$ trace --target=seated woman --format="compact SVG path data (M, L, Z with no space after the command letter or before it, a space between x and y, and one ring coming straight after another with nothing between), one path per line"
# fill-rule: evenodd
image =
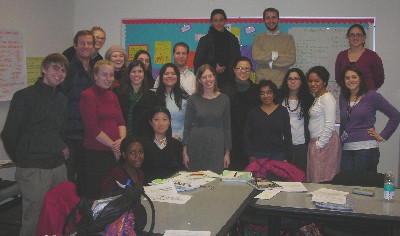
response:
M289 115L287 109L278 103L277 98L278 90L276 85L271 80L261 80L259 84L259 94L261 102L261 105L253 108L249 113L245 124L244 133L244 143L247 156L251 162L258 158L268 158L283 161L288 159L288 152L291 148L292 144L292 139L290 121Z
M143 185L144 176L143 172L140 168L144 159L144 150L142 142L140 139L133 137L126 137L121 143L121 152L123 164L120 166L114 168L106 177L102 187L102 195L106 195L111 192L117 188L116 180L117 181L122 184L126 184L127 180L129 179L133 182Z
M146 158L143 162L142 168L145 176L145 183L151 182L152 180L162 178L168 178L178 171L183 169L182 150L182 146L181 142L173 138L172 139L171 122L171 115L168 109L162 106L156 106L151 110L149 122L151 127L149 133L144 142L144 146L146 151Z

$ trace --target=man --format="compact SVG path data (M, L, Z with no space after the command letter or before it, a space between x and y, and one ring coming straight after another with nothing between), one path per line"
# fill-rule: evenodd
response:
M47 56L43 61L41 67L41 76L34 85L25 88L15 93L12 99L6 121L1 135L5 149L11 158L16 164L16 172L15 176L17 183L22 195L22 224L20 235L25 235L30 236L35 234L36 227L45 194L52 188L62 182L67 181L67 171L64 163L64 159L68 159L69 155L67 145L63 142L64 136L65 119L67 112L67 99L56 87L65 80L68 61L64 55L54 53Z
M256 65L256 83L263 79L271 80L279 87L283 80L286 72L296 61L296 53L295 44L292 36L288 34L280 32L278 27L279 21L279 11L274 8L266 8L263 13L263 19L267 28L267 32L255 36L252 48L252 58Z
M68 111L66 131L66 142L70 150L70 158L67 162L68 178L71 181L77 180L78 193L81 193L82 182L84 177L80 171L82 166L84 154L83 143L84 129L79 110L79 106L80 96L83 91L91 86L91 75L93 66L92 53L94 47L95 39L91 32L87 30L82 30L77 32L74 38L74 46L76 53L70 63L65 81L60 86L61 91L65 94L68 100ZM75 172L77 176L75 179Z
M173 50L173 55L174 63L178 68L180 72L180 83L182 88L190 95L195 91L196 83L196 79L194 73L189 70L187 66L187 62L189 54L189 47L186 43L182 42L178 42L180 43L175 44ZM154 88L158 88L159 84L159 78L157 78L154 85Z
M103 46L105 42L106 38L106 34L104 30L100 27L98 26L94 26L90 31L94 36L95 37L95 41L94 48L92 54L92 58L94 62L95 63L100 60L103 60L103 58L99 53L99 51ZM62 54L67 57L70 62L76 53L75 48L76 47L72 46L71 47L65 50Z

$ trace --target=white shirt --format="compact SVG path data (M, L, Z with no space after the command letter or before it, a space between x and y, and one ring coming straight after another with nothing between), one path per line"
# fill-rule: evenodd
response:
M301 110L301 106L298 107L297 106L298 104L298 100L290 100L289 98L288 103L289 101L289 108L288 108L287 109L289 114L290 120L292 139L293 146L294 145L305 144L304 124L304 117L300 118L299 120L299 115ZM285 101L283 101L281 106L286 106ZM298 108L293 112L288 109L294 110L296 107Z
M319 97L315 99L313 106L310 109L310 119L308 128L309 128L311 138L318 138L316 144L317 148L322 148L328 143L330 138L335 130L336 108L336 101L332 94L328 92Z
M186 67L185 71L181 72L180 73L180 84L183 89L190 95L191 95L194 93L196 86L196 79L194 73L192 72ZM158 88L159 84L159 78L158 76L154 84L154 88Z

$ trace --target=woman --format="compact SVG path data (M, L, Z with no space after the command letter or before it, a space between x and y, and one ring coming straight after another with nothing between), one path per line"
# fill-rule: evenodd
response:
M127 74L127 56L124 49L121 46L117 45L113 45L106 51L105 55L105 59L112 62L114 66L114 79L113 83L110 87L110 90L113 90L119 87L123 80L126 78Z
M249 79L252 71L252 63L250 59L246 57L240 57L234 64L233 72L235 76L233 80L228 83L221 91L229 96L230 101L232 140L231 162L229 168L232 170L244 170L249 163L248 159L246 156L243 143L243 130L247 116L251 109L256 106L258 101L257 90L257 86Z
M145 66L146 76L147 83L150 89L152 89L154 86L155 81L154 80L152 73L152 63L150 53L144 50L139 50L134 56L133 60L139 60L143 62Z
M210 17L211 25L207 34L199 40L194 59L194 64L195 72L202 65L207 64L211 65L216 70L217 76L218 87L221 88L233 77L233 64L241 55L239 43L237 37L227 30L225 28L225 24L227 20L227 17L223 9L214 9L212 12Z
M310 138L310 134L308 128L309 116L308 112L314 99L310 91L303 71L298 68L292 68L287 71L281 86L281 96L282 106L286 107L289 113L293 146L290 151L290 157L292 164L303 170L305 173L307 170L307 155L308 145Z
M83 145L85 149L85 157L86 179L85 183L84 196L90 199L96 199L100 197L102 184L106 175L108 174L110 170L117 166L120 155L120 147L121 141L126 137L126 128L117 97L114 93L108 90L114 79L114 68L111 62L104 60L100 60L95 65L93 71L93 75L95 82L93 86L83 91L80 97L80 102L79 107L85 129L84 141Z
M271 80L261 80L258 86L259 86L258 94L262 104L253 108L248 114L244 130L244 143L246 151L246 155L249 159L249 162L253 162L255 159L262 158L268 158L281 161L288 161L288 152L292 145L292 138L290 128L290 123L288 111L283 106L278 103L278 88Z
M144 177L143 171L141 170L141 166L144 159L144 150L142 141L137 138L133 137L126 137L121 143L120 149L122 157L123 164L119 166L114 168L107 176L104 181L102 187L102 195L105 196L112 192L118 188L116 181L122 184L126 184L128 179L135 183L140 183L138 184L143 185Z
M342 72L345 67L351 64L359 68L365 77L366 84L369 90L376 90L380 88L384 82L385 77L384 70L381 58L375 52L364 47L366 36L365 30L362 25L358 24L354 24L348 29L347 34L347 38L349 42L350 48L339 53L336 60L335 67L335 78L338 84L342 86L344 84Z
M157 104L157 101L154 92L150 91L147 84L147 80L144 79L146 74L144 64L139 60L134 60L129 64L128 69L129 74L128 79L125 79L121 85L116 91L121 107L123 116L126 122L127 132L127 136L132 136L141 137L145 135L146 130L145 128L147 124L148 120L148 115L151 108Z
M314 95L315 99L309 111L310 118L308 127L310 132L311 139L308 147L307 164L307 177L309 182L319 182L331 180L338 172L340 160L339 150L340 148L339 138L335 129L336 107L336 101L332 94L326 90L329 78L329 73L325 67L321 66L317 66L310 69L307 73L307 79L310 90Z
M365 79L362 74L361 70L354 66L348 66L343 70L344 78L344 83L341 88L341 95L339 99L340 103L340 116L341 120L340 129L340 137L343 144L341 163L341 171L356 170L360 170L377 172L377 167L380 155L378 142L382 142L389 139L396 129L400 121L400 112L394 107L380 94L372 90L368 91ZM389 119L385 127L380 134L374 128L376 117L376 111L380 111L386 115Z
M216 73L213 67L207 64L199 67L196 74L197 81L196 84L196 92L189 98L185 118L183 142L183 162L186 168L192 171L205 170L210 170L216 173L221 174L224 168L228 168L230 163L231 135L230 108L229 100L228 96L219 92L216 79Z
M161 69L159 74L159 78L161 78L161 82L159 86L156 91L156 94L159 100L160 105L164 106L170 111L171 115L172 137L180 141L182 140L187 102L189 96L185 90L180 86L180 73L178 68L175 64L167 63Z
M151 130L145 140L144 145L146 152L146 158L143 163L143 169L145 176L145 183L148 183L155 179L161 179L170 177L178 171L183 169L182 158L182 143L172 137L171 132L171 115L167 108L160 106L156 106L151 110L148 122L150 122Z

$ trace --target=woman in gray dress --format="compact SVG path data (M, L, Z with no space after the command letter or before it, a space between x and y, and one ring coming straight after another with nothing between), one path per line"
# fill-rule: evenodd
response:
M185 118L184 132L183 137L183 163L190 171L209 170L219 174L222 173L223 169L228 167L230 163L231 135L230 104L228 96L219 92L216 81L216 73L213 67L207 64L199 67L196 74L196 91L193 95L189 97Z

